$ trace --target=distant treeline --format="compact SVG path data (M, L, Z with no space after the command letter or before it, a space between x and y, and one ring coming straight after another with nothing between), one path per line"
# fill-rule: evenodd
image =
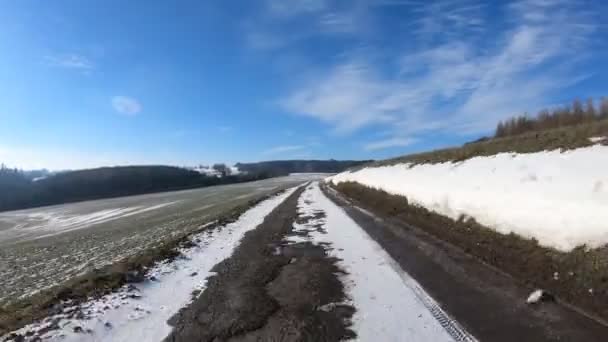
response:
M342 161L294 160L292 161L276 161L242 164L237 164L241 173L231 174L223 164L214 165L214 169L218 170L222 177L204 174L183 168L164 166L141 166L107 167L50 174L45 170L33 172L7 168L0 164L0 211L13 210L87 200L115 197L148 193L244 182L258 180L300 172L339 172L363 162L360 161Z
M260 172L272 174L274 176L280 176L292 173L334 173L341 172L351 167L370 162L371 161L356 161L348 160L344 161L332 160L286 160L284 161L269 161L253 163L239 163L235 165L239 168L239 170L251 173L260 173Z
M182 168L166 166L143 166L109 167L58 173L33 182L28 174L19 170L11 169L0 166L0 211L12 210L86 200L123 196L224 184L229 184L263 179L272 176L268 173L261 172L235 175L230 175L223 177L207 176L200 173Z
M495 137L504 137L517 135L532 131L538 131L570 126L602 120L608 119L608 98L602 97L597 106L591 98L584 103L576 98L571 105L567 105L550 110L545 109L539 112L536 117L531 117L526 114L503 121L499 122L496 128Z

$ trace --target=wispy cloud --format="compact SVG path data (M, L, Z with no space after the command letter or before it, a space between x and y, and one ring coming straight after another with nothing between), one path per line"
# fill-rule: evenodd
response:
M119 113L124 114L129 116L133 116L141 112L142 107L138 100L131 97L123 96L116 96L111 99L111 103L114 109Z
M326 0L293 0L289 1L279 0L267 0L266 5L270 13L275 16L282 17L291 17L296 15L313 13L321 11L326 9L328 1Z
M82 71L89 71L94 69L94 64L86 57L82 55L76 54L62 54L60 55L45 56L45 62L49 65L54 67L58 67L70 69L74 69Z
M391 91L391 82L385 83L374 75L374 70L367 64L356 62L349 62L335 67L322 79L313 81L313 84L308 84L295 91L285 99L280 101L280 105L288 111L313 117L335 125L340 132L349 132L372 123L391 121L390 108L383 108L383 100Z
M331 0L294 0L290 1L276 0L267 0L258 15L249 17L243 25L245 42L247 46L254 49L267 51L274 50L317 36L338 36L359 34L367 27L366 22L367 11L377 1L361 0L355 0L346 2Z
M416 139L410 138L391 138L382 140L369 143L364 146L365 151L373 151L378 150L395 147L405 147L410 145L416 142Z
M388 65L398 65L393 68L384 67L387 56L379 62L374 54L350 53L326 70L307 75L306 79L278 102L285 111L315 118L328 123L341 133L349 133L370 125L384 126L392 130L392 136L380 141L367 144L364 149L372 150L411 143L411 138L424 132L435 131L469 134L487 132L501 118L553 103L552 94L584 78L575 67L576 63L594 51L589 48L591 35L598 25L597 19L577 2L565 0L523 0L499 8L507 19L502 29L492 33L493 43L482 44L465 34L451 38L447 41L439 39L392 53ZM481 30L486 20L482 17L483 7L472 1L433 2L433 6L447 10L441 14L447 18L435 18L436 9L424 13L418 23L418 34L434 34L434 25L439 25L442 31Z
M486 5L476 0L453 0L447 1L434 1L415 3L411 3L408 5L417 19L410 22L414 27L414 32L417 38L425 40L435 39L439 38L444 41L452 38L457 35L478 33L484 30L485 18L483 15L483 11Z
M300 151L306 148L306 146L304 145L283 145L281 146L277 146L266 150L262 152L262 154L267 155L274 155L287 153L289 152Z

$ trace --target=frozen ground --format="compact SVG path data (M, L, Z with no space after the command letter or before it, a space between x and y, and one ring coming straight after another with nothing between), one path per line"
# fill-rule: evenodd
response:
M526 154L504 153L488 157L478 157L459 162L411 165L407 164L368 168L339 174L330 178L333 183L353 181L394 194L406 196L410 202L454 219L472 217L478 222L504 234L512 232L524 237L537 239L541 245L567 251L584 244L590 247L599 247L608 243L608 175L608 146L597 145L564 152L552 151Z
M22 335L28 336L26 340L41 338L46 341L80 341L84 340L107 341L160 341L170 333L171 327L167 324L167 320L192 301L194 290L203 290L205 286L205 279L212 274L211 267L230 256L232 252L246 232L258 226L271 211L293 193L294 188L280 195L269 199L244 213L237 221L211 231L204 232L191 237L195 247L182 250L183 257L170 262L161 264L149 271L147 280L140 284L127 286L117 292L79 306L64 305L61 314L49 317L42 322L24 327L17 332Z
M311 179L317 179L321 176L303 174L248 183L231 185L92 201L10 212L0 212L0 300L0 304L15 300L62 282L83 272L114 262L157 244L169 237L196 229L207 222L211 216L228 210L255 197L269 193L278 188L292 186Z
M308 240L314 243L328 246L329 254L339 259L338 266L348 273L340 277L356 311L353 318L353 328L359 341L402 341L406 335L409 341L474 341L474 339L446 314L432 298L419 286L417 282L401 269L391 257L360 227L340 208L331 201L321 192L317 181L307 188L300 198L298 204L298 214L303 217L315 218L304 224L294 224L294 232L305 233L290 237L288 241L296 243Z

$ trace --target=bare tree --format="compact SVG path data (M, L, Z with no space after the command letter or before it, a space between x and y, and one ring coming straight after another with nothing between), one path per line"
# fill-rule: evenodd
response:
M594 100L590 98L586 100L585 105L578 99L574 100L571 106L567 105L553 109L552 111L546 110L540 111L535 118L531 118L526 114L501 121L497 125L495 133L495 137L503 137L521 134L526 132L544 130L567 126L577 125L583 123L591 122L602 119L608 119L608 98L602 97L600 103L599 108L595 105Z
M600 102L599 115L600 119L608 119L608 98L604 97L602 97Z
M224 177L230 175L230 168L225 165L226 164L221 163L217 163L212 166L212 168L215 170L220 173L222 177Z
M592 121L596 119L597 115L597 113L594 102L592 98L588 98L586 102L585 111L585 121Z

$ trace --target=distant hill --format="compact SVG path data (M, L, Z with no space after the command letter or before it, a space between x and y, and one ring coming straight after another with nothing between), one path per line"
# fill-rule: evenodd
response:
M258 173L262 172L271 174L274 176L286 175L292 173L336 173L341 172L351 167L370 162L371 161L359 161L347 160L343 161L333 160L282 160L278 161L266 161L254 163L237 163L235 166L241 171L252 173Z
M182 168L167 166L127 166L123 167L107 167L83 170L62 172L33 179L29 173L13 169L0 168L0 211L21 209L40 206L87 200L131 195L225 184L251 181L270 177L270 175L262 172L252 172L248 174L229 175L222 177L205 175L195 171Z
M244 182L285 175L290 173L319 172L333 173L342 171L349 167L359 165L362 161L352 161L288 160L237 164L239 173L223 164L217 164L208 170L217 170L213 173L168 166L135 166L109 167L52 173L45 170L35 171L21 171L0 166L0 211L13 210L87 200L115 197L226 184Z

